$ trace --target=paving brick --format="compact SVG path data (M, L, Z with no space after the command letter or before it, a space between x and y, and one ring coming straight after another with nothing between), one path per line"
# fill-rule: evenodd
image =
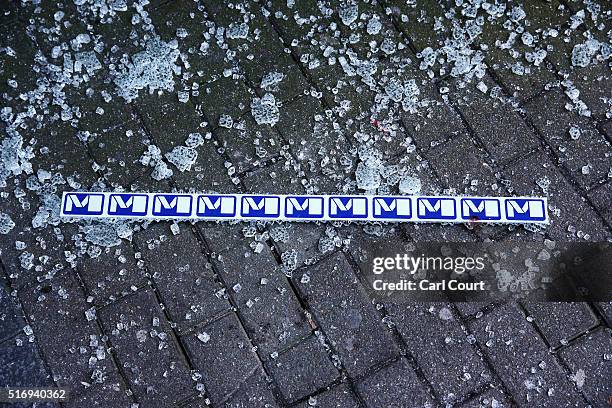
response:
M199 132L203 134L207 131L203 125L206 121L201 112L197 111L191 102L185 103L178 103L176 95L165 93L164 94L142 95L135 103L136 108L142 119L145 129L161 150L165 153L178 145L183 145L190 133Z
M458 194L475 195L498 195L499 191L493 190L493 185L497 186L497 181L493 169L489 163L485 153L483 153L467 136L462 136L456 138L441 146L431 149L427 154L430 158L431 165L436 171L445 187L454 189Z
M422 149L427 149L443 143L447 140L467 133L467 130L461 118L447 102L439 97L431 100L430 104L415 114L409 113L403 113L402 118L403 122L406 126L408 131L412 136L417 146Z
M512 304L507 304L482 318L474 320L470 325L472 331L486 356L505 385L519 405L534 406L549 406L582 407L585 403L578 391L568 380L563 369L548 351L548 349L521 312Z
M295 407L302 408L320 407L339 408L358 408L360 405L353 391L345 384L341 384L319 394L310 397L305 401Z
M23 17L25 20L28 16L30 24L34 23L37 29L31 30L37 45L46 56L51 55L52 47L58 44L65 43L69 44L78 34L83 33L94 34L86 28L86 23L82 18L76 9L76 5L71 3L55 3L52 1L44 1L35 6L42 6L37 14L34 12L35 5L24 10ZM64 11L65 15L61 22L55 21L54 17L55 13L60 10ZM89 44L92 48L94 44Z
M443 5L433 2L429 2L417 5L413 3L405 2L397 0L386 2L388 12L390 11L392 16L402 31L410 40L417 52L421 52L424 48L429 47L436 48L442 44L447 35L449 27L447 27L443 30L433 30L435 21L445 12ZM444 19L440 23L445 24Z
M177 188L187 191L202 192L211 192L230 193L236 191L236 186L232 183L227 170L224 164L225 160L218 152L216 146L206 140L205 144L195 149L198 155L197 158L190 171L180 172L174 165L170 165L174 172L173 179Z
M533 53L544 46L537 43L532 46L525 45L520 37L515 40L511 49L501 49L498 44L505 42L516 29L517 24L512 22L510 15L513 7L507 7L504 16L496 19L489 18L484 10L479 13L488 20L482 27L483 31L476 39L479 48L486 48L485 61L493 70L504 86L521 101L531 98L544 90L546 84L555 82L557 78L553 70L549 68L546 60L538 66L526 61L525 56L528 52ZM558 0L544 3L526 3L523 7L527 17L519 23L526 31L537 37L541 35L539 27L559 28L569 17L568 13L560 11ZM522 67L526 71L521 75L514 73L515 67Z
M343 254L335 254L312 267L303 274L294 278L302 293L305 300L312 309L317 321L321 324L322 328L336 350L344 366L350 375L355 377L365 373L367 369L374 365L379 364L397 357L399 350L380 322L380 318L369 300L365 291L351 269ZM310 280L305 280L303 276L308 276Z
M594 62L587 67L578 69L574 71L570 74L569 79L573 81L574 86L580 91L580 98L592 112L593 116L597 118L607 118L611 110L610 103L605 101L609 99L609 93L606 89L606 83L609 79L610 69L608 62L602 62L598 63Z
M6 284L4 280L0 277L0 344L4 341L15 336L26 324L23 318L23 313L17 299L12 296L10 288Z
M87 85L91 85L86 91L69 89L67 91L67 103L71 106L75 106L79 108L78 127L79 131L88 132L95 134L101 134L127 122L134 119L135 115L131 109L125 104L123 99L118 96L114 96L107 102L103 96L102 91L108 92L107 90L108 86L97 81L92 81Z
M34 172L43 169L52 173L59 172L65 178L71 177L75 181L79 183L85 188L91 187L99 177L92 169L93 161L89 156L86 146L78 139L77 134L78 130L63 122L54 124L51 130L45 129L34 131L33 137L37 140L35 149L39 150L45 146L48 152L41 154L36 154L36 157L31 161ZM65 185L66 190L71 188Z
M429 406L433 401L427 390L422 386L414 371L408 364L404 357L366 378L357 385L358 390L368 407L398 407L415 406L413 407Z
M493 159L503 164L511 160L522 156L537 147L539 143L533 131L528 126L523 119L510 103L497 100L491 100L491 97L474 88L469 86L462 89L451 89L450 97L458 107L465 119L469 123L475 134L490 154ZM490 90L497 85L487 76L482 79Z
M235 50L241 67L249 79L255 86L259 86L262 77L269 73L276 72L284 75L283 80L269 91L277 92L285 101L305 91L308 85L299 68L295 63L276 33L273 28L263 16L258 4L247 4L245 8L249 26L254 32L250 38L244 39L227 39L231 50ZM207 2L206 5L212 19L219 25L227 28L244 20L242 8L230 8L225 4L217 2ZM258 90L262 93L267 91L263 89Z
M612 148L607 140L601 135L592 122L566 110L564 105L568 102L559 90L548 92L528 103L526 107L528 116L550 145L559 156L560 162L568 169L572 176L585 189L597 182L606 178L612 164ZM570 136L570 130L573 126L580 129L580 137L574 141Z
M231 313L224 317L205 326L197 328L194 334L183 337L187 350L196 370L202 375L202 381L206 387L208 395L214 403L219 403L237 391L244 382L260 367L256 355L248 338L235 314Z
M342 131L344 127L332 130L325 119L323 106L320 100L309 96L305 96L283 105L281 111L278 126L279 131L289 143L297 161L308 177L310 183L316 193L331 193L337 191L337 184L343 181L346 176L346 170L339 160L348 158L345 152L349 151L350 145Z
M35 88L36 80L34 76L30 74L32 62L34 57L36 48L30 39L25 33L25 23L13 22L6 25L2 25L3 36L0 40L0 48L11 47L15 54L15 57L3 56L0 71L0 78L2 85L2 92L7 94L2 97L4 103L16 108L22 106L22 102L17 98L19 94L28 90ZM11 79L17 81L17 89L11 91L6 82ZM8 4L8 2L3 2L3 5ZM0 19L4 19L3 15Z
M102 384L98 387L89 389L77 394L73 393L68 401L63 404L64 407L77 408L85 406L89 407L116 408L128 407L135 403L131 392L126 389L122 379L114 375L114 383Z
M332 363L322 345L316 337L312 335L304 341L281 354L274 360L268 363L269 371L277 383L284 398L289 402L293 402L310 394L333 382L339 375L339 373Z
M308 76L322 93L328 105L334 106L345 100L350 102L352 113L360 113L369 112L374 96L360 80L346 77L338 63L328 65L328 58L323 54L328 45L335 49L343 48L339 38L325 35L323 47L321 40L314 39L314 33L334 22L330 13L317 12L319 8L313 0L296 3L293 9L288 10L285 2L277 1L272 4L270 19L282 38L305 68ZM312 16L315 22L307 23L301 16Z
M461 407L468 408L483 408L494 407L503 408L512 406L508 400L506 395L500 389L496 388L492 388L461 405Z
M404 226L407 233L415 242L437 241L444 242L469 242L477 240L477 236L471 231L463 225L459 224L442 224L417 223L413 224L408 224Z
M235 301L241 313L245 327L251 338L260 351L263 359L269 359L271 354L287 347L308 334L310 330L298 301L267 245L263 249L262 253L255 253L245 241L242 245L235 246L215 257L213 262L228 288L229 293Z
M245 241L245 229L254 224L242 222L237 223L225 222L198 222L196 225L198 229L202 232L205 241L210 251L214 254L226 251L236 246L240 246Z
M203 39L201 35L202 28L202 24L206 21L202 6L197 3L184 0L180 0L172 2L161 2L160 6L150 8L149 14L160 36L166 41L177 39L177 28L184 28L187 32L186 38L181 38L182 44L185 48L198 45Z
M215 80L226 72L235 72L238 59L228 57L227 46L221 48L215 37L216 26L210 19L202 2L192 2L188 0L179 0L181 1L165 2L150 12L150 16L162 38L167 41L178 40L180 51L187 56L190 66L194 68L194 77L184 79L184 84L189 86L195 83L202 85L211 80ZM180 28L188 34L183 39L175 34ZM199 103L203 101L200 95L191 98Z
M334 20L342 34L341 41L349 45L351 49L363 58L369 58L380 60L380 64L385 64L389 58L398 59L404 59L414 56L400 32L395 28L391 19L385 17L384 10L376 2L368 3L363 2L358 5L359 18L348 26L342 22L339 12L345 5L340 1L334 0L330 2L330 6L337 11L333 16ZM380 30L376 33L370 32L367 28L368 24L371 20L377 20L380 24ZM388 51L392 46L394 49L389 55Z
M89 144L93 157L99 165L104 166L104 170L105 178L112 184L127 187L133 181L148 174L151 170L139 162L140 158L147 149L147 147L144 142L148 140L148 137L137 121L131 122L114 128L95 137Z
M203 101L202 110L213 127L217 126L221 115L229 115L235 122L248 111L250 111L250 105L254 96L254 91L248 88L242 79L235 79L231 77L224 77L201 85L199 99ZM212 104L207 102L212 100L216 102Z
M578 388L582 390L587 397L590 403L594 406L605 406L610 396L610 389L609 374L612 370L612 361L609 354L612 350L612 336L609 329L602 328L579 339L568 347L560 351L560 355L562 360L567 363L572 374L571 378Z
M612 120L608 120L600 124L600 128L603 134L607 136L608 141L612 142Z
M337 64L333 65L322 64L314 70L307 71L311 76L313 81L322 92L326 102L330 106L344 106L348 107L348 113L355 116L351 119L359 120L370 119L371 109L374 105L376 93L372 91L359 79L352 77L347 77L343 70Z
M408 252L410 243L408 241L395 226L390 225L375 232L380 233L380 236L364 231L365 226L359 225L345 227L344 232L351 241L346 250L359 267L361 274L365 274L372 269L373 258L378 256L399 254Z
M69 238L78 232L77 224L64 224L59 234L53 229L48 226L44 228L33 228L32 220L36 215L41 204L40 198L29 192L22 200L22 204L12 197L1 202L2 210L9 214L16 225L7 235L3 236L1 251L2 260L12 286L16 289L49 279L59 272L69 267L64 251L72 249L73 245ZM25 244L25 249L17 249L17 241Z
M175 191L176 187L173 183L171 179L166 179L159 181L152 178L151 175L153 171L152 167L148 172L130 182L129 187L129 191L138 192L164 192Z
M221 146L227 153L231 162L235 167L236 171L240 173L262 165L265 161L278 154L283 144L282 140L278 133L273 128L268 125L258 125L249 112L239 118L234 118L234 126L230 129L220 127L215 130L215 133L219 139Z
M91 309L93 305L86 302L85 296L78 282L78 278L72 270L68 270L56 276L50 281L19 290L18 294L25 312L29 318L35 336L40 339L39 344L42 354L51 367L54 381L58 386L65 386L77 393L85 388L87 384L96 387L114 382L116 369L107 350L107 346L101 338L102 334L94 321L86 319L86 311L95 312Z
M492 377L482 360L468 341L467 337L460 324L453 316L448 320L449 305L437 303L433 304L405 304L387 303L386 307L404 341L406 342L408 349L439 396L446 403L452 403L490 381Z
M606 302L602 302L598 304L603 314L605 319L607 319L607 321L608 327L612 326L612 302L604 303Z
M47 371L33 341L29 342L27 336L23 335L18 339L23 344L17 345L14 339L0 344L0 386L5 387L9 386L14 387L33 387L54 386L51 377Z
M597 187L593 190L588 193L588 196L595 207L606 221L607 221L608 225L612 225L612 206L610 206L610 202L612 199L612 182L608 182L602 185Z
M272 164L249 173L242 179L247 192L251 193L274 194L304 194L304 189L301 183L301 179L295 169L293 159L285 159L281 157Z
M102 305L111 302L124 295L131 293L137 288L142 287L147 281L144 269L138 266L138 261L134 250L130 242L124 240L118 247L105 248L99 256L95 258L86 256L79 263L77 268L89 294L95 298L93 302L97 305Z
M545 193L548 197L548 202L551 218L551 224L546 228L552 239L559 240L576 240L576 234L569 231L582 231L590 236L588 240L599 241L604 240L609 234L604 224L594 212L575 191L545 154L539 151L510 166L504 172L506 176L511 182L511 187L515 195L541 195ZM544 192L541 186L547 187Z
M558 347L568 341L573 337L585 332L597 324L598 322L586 303L560 303L554 302L540 303L530 302L525 304L530 316L534 317L534 322L542 332L548 343L553 347Z
M297 261L296 263L297 267L307 264L311 264L322 255L319 250L319 240L324 236L326 227L324 224L308 223L304 223L283 222L269 225L268 230L275 247L281 254L285 252L294 253Z
M144 48L138 40L144 36L145 32L144 25L136 24L132 24L132 17L131 13L115 13L111 21L103 22L99 20L90 22L94 28L96 34L100 35L100 40L104 42L109 48L115 46L115 53L110 50L109 57L109 62L116 63L121 59L123 55L132 55L140 51ZM83 5L84 8L89 6ZM104 66L103 70L107 70ZM155 2L150 2L151 5Z
M264 408L271 408L280 406L276 402L272 393L270 384L268 382L265 375L261 370L258 370L241 384L239 389L235 391L233 395L225 402L225 406L229 408L259 407Z
M147 229L137 234L135 238L147 268L160 292L163 301L173 319L182 329L215 316L221 312L229 308L229 302L215 294L222 288L215 280L211 266L207 261L194 234L187 225L180 225L178 235L174 235L170 230L169 223L162 222L153 224ZM169 269L168 265L176 265Z
M6 2L1 5L0 14L0 26L3 26L9 24L17 19L18 15L18 4L11 2Z
M116 302L98 312L103 329L108 333L109 341L138 401L144 405L157 404L169 405L184 399L194 391L188 366L175 341L174 337L154 294L151 290L143 290Z
M457 309L462 316L466 317L475 315L479 312L483 310L487 306L491 304L487 302L456 302L454 304Z

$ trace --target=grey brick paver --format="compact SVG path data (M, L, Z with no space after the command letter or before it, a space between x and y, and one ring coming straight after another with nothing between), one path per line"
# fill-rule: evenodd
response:
M336 131L329 129L325 120L325 109L320 100L310 96L304 96L282 106L278 126L279 131L288 142L297 161L308 177L310 184L317 193L331 193L337 191L336 185L343 180L345 175L339 163L340 155L344 155L350 148L350 143L342 129Z
M489 152L492 158L501 163L506 163L527 153L539 146L536 135L510 103L492 99L473 87L461 89L451 89L449 97L456 105L473 130L475 134ZM488 77L482 78L490 90L497 85Z
M548 84L554 83L557 79L554 70L549 67L546 59L537 66L524 60L526 53L534 53L541 47L537 44L529 46L524 44L520 38L515 39L512 49L501 49L499 43L506 41L518 25L524 26L524 31L537 36L542 34L538 27L549 27L559 30L564 21L569 17L568 12L559 9L560 1L555 1L543 3L524 3L523 8L527 15L526 19L517 23L512 21L510 17L513 7L507 7L504 16L497 18L484 26L482 34L476 39L477 44L475 48L481 48L486 47L485 60L488 66L493 70L504 86L508 88L511 94L521 100L527 100L542 92ZM525 69L524 74L520 75L514 72L515 68L519 73L521 69ZM480 15L487 17L485 12L480 11Z
M294 277L306 301L313 309L315 317L336 349L343 364L349 374L356 377L363 374L371 367L377 364L381 364L399 355L397 347L390 336L383 327L379 317L361 285L351 269L343 254L335 254L305 271L302 275ZM303 275L307 276L309 280L305 282Z
M504 170L506 177L511 181L510 185L514 194L531 195L540 195L544 193L549 197L549 208L552 212L551 225L546 229L553 239L566 239L577 240L577 232L582 231L589 235L589 240L597 241L605 239L609 234L604 224L594 211L574 189L547 157L545 153L538 151ZM559 210L559 215L555 212Z
M246 329L254 344L261 353L263 359L268 360L271 354L287 347L299 339L309 334L310 329L299 303L268 247L264 247L262 253L254 253L246 241L243 245L234 246L228 250L218 254L213 261L227 286L227 290L239 309Z
M610 206L610 199L612 196L612 182L608 181L602 185L595 188L588 193L588 196L595 207L599 212L603 218L607 221L608 225L612 225L612 206Z
M94 137L88 144L94 159L100 166L104 166L103 171L106 179L112 184L123 186L128 186L131 182L140 177L148 176L150 169L142 165L139 161L140 158L147 149L145 142L149 140L148 136L136 120L123 125L118 126Z
M339 376L339 373L332 363L324 348L315 335L312 335L301 343L284 352L272 361L267 364L271 374L275 379L285 399L289 402L293 402L314 392L321 388L330 384Z
M237 118L233 118L234 124L232 128L228 129L221 127L216 129L215 133L220 140L220 147L224 148L228 155L231 162L239 173L261 166L265 161L278 154L283 144L281 139L277 132L268 125L258 125L249 112L241 117ZM228 172L220 168L219 171L224 172Z
M23 317L23 313L17 299L11 295L11 291L2 278L0 278L0 344L6 340L14 336L26 325Z
M244 185L247 192L254 194L269 192L273 192L276 194L304 194L305 192L301 182L301 178L296 170L294 160L281 157L272 162L267 166L253 171L246 174L243 179Z
M558 302L541 303L529 302L524 305L533 319L534 324L537 325L544 335L549 344L553 347L558 347L566 343L573 337L583 333L595 326L599 322L586 303L564 303Z
M229 309L229 303L224 299L215 295L223 288L215 281L214 274L203 253L196 237L187 224L180 225L178 235L173 235L167 222L153 223L149 228L139 233L135 238L141 252L147 270L152 276L173 320L183 329L213 317L225 310ZM170 264L175 266L169 269Z
M319 394L309 397L307 401L305 401L295 407L302 408L309 408L313 406L318 407L341 408L356 408L360 407L359 403L353 391L345 384L340 384Z
M607 319L607 323L608 327L612 327L612 302L602 302L598 304L604 316L604 319Z
M436 2L429 2L418 5L397 0L391 0L384 3L388 11L395 21L398 26L415 47L417 52L421 52L424 48L441 45L445 37L444 30L437 31L433 30L435 19L444 13L444 7L440 4Z
M609 377L612 370L612 361L610 358L612 351L612 336L609 329L602 328L592 333L588 334L577 340L565 349L560 351L560 355L562 360L567 363L571 372L571 377L576 386L583 391L593 406L605 406L608 402L612 388L609 381Z
M461 322L457 321L450 313L449 305L437 303L421 304L410 303L406 304L386 303L386 308L413 357L442 400L447 403L452 403L460 399L468 393L491 381L492 377L485 364L469 342L468 337L461 328Z
M501 192L493 190L494 184L499 189L493 168L488 162L486 155L465 136L460 136L441 146L431 149L427 154L430 158L432 167L436 170L442 182L446 187L454 189L458 194L475 195L497 195Z
M280 406L276 401L271 390L271 386L268 382L268 380L263 372L258 370L241 384L239 389L235 391L231 397L225 402L225 407L230 408L244 408L249 407L260 408L271 408Z
M568 101L559 89L547 93L531 101L526 105L527 117L531 119L536 127L542 134L546 141L559 157L560 163L569 170L572 176L583 188L587 189L593 184L606 178L612 164L612 146L597 130L594 123L573 113L566 110L565 105ZM575 140L569 135L572 128L579 129L580 136Z
M497 388L493 388L481 394L472 399L464 404L461 405L462 408L488 408L492 407L503 408L508 408L512 406L510 402L507 400L507 396L500 390Z
M139 266L137 256L131 244L123 242L119 246L105 249L99 256L94 258L88 257L78 266L79 273L86 287L89 294L94 297L94 304L101 305L111 302L121 296L126 295L143 286L147 281L144 268Z
M462 135L467 134L467 130L461 118L447 102L441 99L436 98L425 108L421 109L417 114L404 114L402 118L407 130L413 137L418 147L422 149L427 149L442 143L449 139Z
M53 386L52 376L47 372L42 359L37 351L35 342L29 342L25 335L20 335L18 340L22 343L18 346L15 340L5 342L0 345L0 387L38 387Z
M319 250L319 242L325 234L325 226L312 223L294 223L286 222L269 226L268 230L275 247L281 254L290 251L296 254L298 268L306 263L310 263L321 257Z
M209 398L215 403L219 403L237 391L241 384L249 378L259 366L257 357L248 338L235 314L231 313L222 318L203 327L196 328L194 333L183 337L188 354L193 362L195 370L202 375L201 382L205 385Z
M519 405L531 406L535 405L545 407L581 407L585 405L585 401L576 388L572 386L563 369L555 360L532 326L528 323L524 315L511 303L495 310L481 319L476 319L470 324L470 328L481 347L485 356L490 360L495 370Z
M178 402L195 392L188 366L175 341L171 330L152 290L146 288L99 311L99 317L103 328L108 334L109 341L136 397L143 404L161 404L166 405Z
M301 94L308 86L307 82L299 68L292 59L291 55L263 14L259 4L247 4L246 9L250 18L248 23L250 27L256 27L257 33L254 37L248 40L238 39L229 39L229 47L237 52L236 58L245 74L252 83L259 87L262 78L269 73L281 73L284 77L280 83L269 90L280 96L281 100L288 100L297 95ZM238 8L230 8L222 2L209 1L205 3L207 8L211 13L211 18L218 24L225 27L242 22L244 18L242 11ZM268 90L259 88L262 94Z
M52 281L21 289L18 294L26 314L30 319L32 328L36 334L42 354L51 368L54 381L58 386L67 386L75 393L85 390L87 384L93 389L100 389L119 381L117 370L107 350L107 346L102 338L102 334L95 322L86 318L86 311L91 309L93 305L87 302L74 271L68 270L55 277Z
M397 408L409 406L414 407L425 407L433 405L433 400L426 389L421 385L415 373L404 358L400 358L399 360L371 375L358 384L357 388L360 394L365 401L367 406L372 408L381 407Z
M65 225L58 235L51 229L35 229L32 225L32 218L36 215L41 204L39 197L29 194L22 198L23 205L14 199L2 200L2 210L10 213L13 221L16 225L7 235L3 235L2 260L10 281L13 288L18 289L42 281L51 279L55 274L68 268L65 251L73 249L73 244L70 240L71 236L78 233L78 227L73 224ZM25 243L25 250L17 250L17 241Z

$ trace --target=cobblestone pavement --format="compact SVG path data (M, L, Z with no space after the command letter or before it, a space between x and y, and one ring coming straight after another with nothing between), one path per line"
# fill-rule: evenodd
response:
M612 306L606 303L445 303L395 304L369 298L362 279L373 242L400 249L410 241L603 241L612 239L612 159L611 14L609 2L562 0L490 3L475 1L381 1L359 2L295 0L250 2L132 0L4 1L0 5L0 127L0 386L66 386L73 392L65 407L413 407L605 407L612 396ZM553 222L547 228L455 225L188 224L116 222L67 223L59 219L60 192L75 189L101 190L300 193L343 192L486 194L548 195Z

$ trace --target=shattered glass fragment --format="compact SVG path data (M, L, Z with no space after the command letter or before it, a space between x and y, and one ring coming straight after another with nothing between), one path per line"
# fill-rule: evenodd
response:
M172 151L166 154L166 157L168 161L176 166L179 171L183 172L191 170L192 165L196 162L198 154L196 150L192 148L183 146L176 146Z
M9 215L4 213L0 213L0 234L8 234L15 226L15 224Z
M275 97L270 93L268 93L261 98L254 98L251 104L251 112L255 120L259 124L267 124L274 126L278 121L280 117L280 113L276 103Z
M144 89L148 89L151 93L155 90L161 90L174 91L174 75L180 73L180 67L175 64L180 54L176 40L167 43L157 38L152 38L145 45L145 50L135 54L131 58L125 65L121 67L121 72L116 75L114 82L117 88L117 93L129 103L138 97L139 90Z

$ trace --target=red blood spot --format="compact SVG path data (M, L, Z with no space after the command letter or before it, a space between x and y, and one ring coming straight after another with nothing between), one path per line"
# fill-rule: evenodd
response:
M480 219L478 216L474 216L470 217L470 218L468 222L468 226L469 225L473 228L479 227L479 223Z

